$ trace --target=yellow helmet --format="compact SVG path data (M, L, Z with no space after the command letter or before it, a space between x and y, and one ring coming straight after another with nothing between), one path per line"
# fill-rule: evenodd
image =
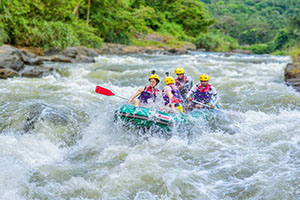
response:
M150 79L156 79L158 81L157 85L160 81L160 77L157 75L156 75L154 70L153 70L151 75L150 75L148 79L150 82Z
M174 84L175 82L174 78L170 76L166 76L168 77L165 77L164 81L166 85L170 84Z
M183 74L184 73L184 69L181 67L179 67L175 69L175 74L179 75L177 74Z
M209 75L204 73L205 74L200 75L199 80L202 81L209 81Z

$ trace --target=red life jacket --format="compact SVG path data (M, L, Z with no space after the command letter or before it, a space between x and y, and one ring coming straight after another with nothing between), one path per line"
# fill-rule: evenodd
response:
M176 86L180 86L181 85L178 78L176 78L175 83L176 81ZM181 82L184 83L186 82L187 78L187 76L184 76Z
M211 85L207 84L205 88L204 87L204 91L203 90L203 88L201 84L199 84L197 90L201 91L199 92L204 92L205 94L205 92L209 92L209 91L211 87Z

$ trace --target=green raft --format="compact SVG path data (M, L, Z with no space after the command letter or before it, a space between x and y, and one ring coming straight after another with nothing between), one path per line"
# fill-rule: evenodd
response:
M143 107L136 107L130 104L125 104L118 109L115 113L115 120L119 119L124 122L124 125L132 125L136 127L140 127L149 128L154 126L165 130L170 131L173 126L178 125L186 125L190 123L192 118L199 118L206 119L213 115L216 111L208 109L197 110L184 114L177 113L175 114L162 112L154 109Z

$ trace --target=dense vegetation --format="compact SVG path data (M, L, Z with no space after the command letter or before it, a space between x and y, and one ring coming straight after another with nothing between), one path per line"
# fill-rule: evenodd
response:
M156 34L166 38L165 43L171 42L175 43L179 41L193 41L198 35L207 31L208 27L214 23L214 19L210 18L202 3L196 0L122 0L21 0L2 0L0 3L0 43L7 42L14 45L23 46L31 46L47 48L53 46L63 48L67 46L82 45L97 47L100 46L103 41L108 42L126 44L135 44L142 43L144 36L150 33Z
M284 50L299 45L300 37L300 0L232 0L200 0L208 6L211 13L216 19L216 24L211 28L215 31L217 30L226 35L234 38L242 45L246 46L251 45L250 49L257 53L270 53L275 51Z
M28 46L48 48L53 47L65 48L67 46L73 46L84 45L90 47L99 47L104 42L108 42L124 44L149 45L160 45L179 46L187 42L192 42L199 48L204 48L211 51L223 51L238 48L240 44L243 48L250 49L257 53L269 53L299 46L300 36L300 0L192 0L21 0L0 0L0 44L7 43L19 46ZM161 41L150 40L145 38L149 34L157 36Z

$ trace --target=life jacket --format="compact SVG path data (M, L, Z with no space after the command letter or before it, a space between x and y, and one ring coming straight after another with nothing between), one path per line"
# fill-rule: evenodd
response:
M176 86L180 86L181 85L178 78L176 78L175 83L176 81ZM181 82L184 83L187 81L187 76L184 76Z
M176 86L172 84L173 85L169 85L167 86L171 87L172 90L171 91L174 97L179 100L181 101L181 98L179 89L176 87L178 86ZM169 98L169 97L164 94L163 97L164 101L165 101L165 105L169 104L170 103ZM163 92L164 93L164 89Z
M200 83L197 88L197 90L194 96L194 98L195 100L200 102L203 103L209 103L211 99L212 94L209 92L213 89L211 89L211 85L207 84L205 88L203 89L202 85Z
M153 92L151 86L146 87L148 86L146 86L144 90L140 95L138 98L141 102L146 104L147 102L148 104L148 100L151 99L152 99L154 102L157 96L157 92L158 94L159 90L155 88L154 88Z

